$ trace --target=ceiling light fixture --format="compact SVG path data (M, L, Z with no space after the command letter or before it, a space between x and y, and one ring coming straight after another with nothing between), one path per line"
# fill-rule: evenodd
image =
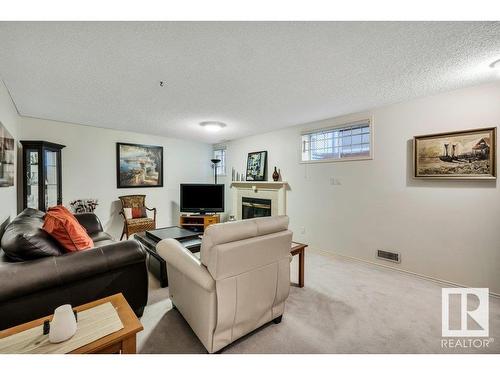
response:
M500 69L500 59L497 59L497 60L493 62L489 65L490 67L491 68L496 69Z
M200 122L199 125L206 129L208 131L214 132L219 131L223 128L226 127L226 124L222 122L216 121L203 121L205 122Z

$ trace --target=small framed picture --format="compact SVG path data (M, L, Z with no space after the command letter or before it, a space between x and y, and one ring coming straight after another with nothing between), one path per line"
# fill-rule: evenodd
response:
M261 151L257 152L252 152L248 154L247 162L246 179L248 181L267 181L267 151Z
M414 178L441 179L496 179L496 127L427 135L414 137L413 147L414 151Z

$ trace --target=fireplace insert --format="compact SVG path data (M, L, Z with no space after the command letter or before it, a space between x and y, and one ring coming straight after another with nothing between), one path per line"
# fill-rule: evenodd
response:
M260 217L271 216L271 199L263 199L243 197L242 200L242 219L246 219Z

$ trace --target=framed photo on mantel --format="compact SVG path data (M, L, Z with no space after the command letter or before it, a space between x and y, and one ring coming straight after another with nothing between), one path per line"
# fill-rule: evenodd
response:
M464 180L475 179L496 179L496 127L486 128L418 136L414 137L413 145L414 169L414 178L441 179L460 179Z
M248 154L247 162L246 177L246 181L267 181L267 151L260 151L258 152L252 152Z

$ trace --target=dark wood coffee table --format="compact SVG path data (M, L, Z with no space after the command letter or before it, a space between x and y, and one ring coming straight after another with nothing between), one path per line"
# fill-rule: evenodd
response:
M148 253L148 269L159 281L161 287L167 287L168 285L167 269L165 260L157 253L156 248L159 241L163 239L170 238L176 239L178 241L187 249L194 253L200 251L201 243L200 233L175 226L171 227L161 228L150 233L144 232L136 233L133 237L142 244Z
M202 239L199 232L190 231L183 228L175 227L162 228L156 231L155 235L149 235L145 232L137 233L134 236L145 248L148 253L148 269L160 282L160 287L168 287L168 281L167 270L165 260L156 252L156 247L160 239L173 238L179 241L182 245L193 253L196 253L200 251ZM304 288L305 258L305 250L309 245L292 241L290 252L292 256L299 255L298 283L296 286Z

